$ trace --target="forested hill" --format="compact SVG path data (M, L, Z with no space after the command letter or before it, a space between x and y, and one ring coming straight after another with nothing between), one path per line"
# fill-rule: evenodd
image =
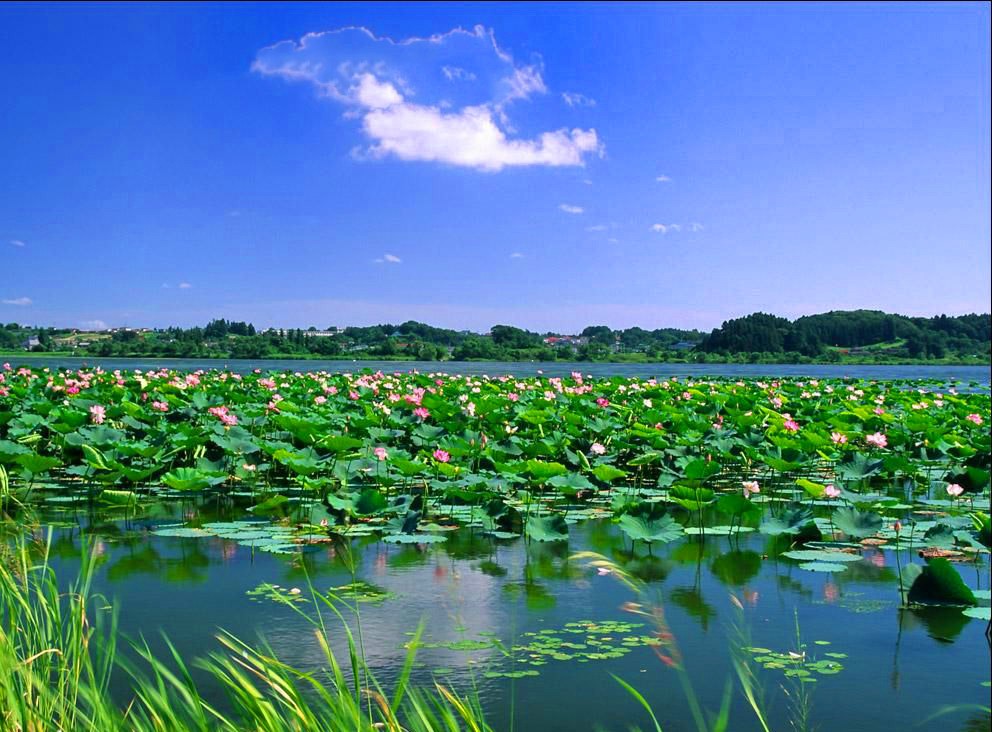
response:
M793 353L811 357L821 356L830 352L877 351L914 358L959 356L963 357L989 355L992 338L989 314L973 314L958 316L910 317L873 310L837 311L802 317L794 321L760 312L724 322L720 328L715 329L697 346L697 350L713 353Z

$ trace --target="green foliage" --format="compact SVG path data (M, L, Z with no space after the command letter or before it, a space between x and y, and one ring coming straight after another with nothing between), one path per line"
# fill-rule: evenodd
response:
M972 606L978 603L971 589L966 585L957 571L947 559L937 557L930 559L909 588L908 599L910 603L964 605Z
M639 540L649 543L667 543L682 537L684 533L682 527L670 516L664 515L656 519L648 519L626 513L618 519L618 524L625 534L635 541Z
M527 519L525 527L525 534L533 540L540 542L547 542L566 541L568 537L568 526L561 514L555 514L551 516L542 517L532 516Z
M878 514L872 511L864 511L851 507L843 507L834 511L833 522L839 529L852 538L864 538L875 535L883 527L883 520Z

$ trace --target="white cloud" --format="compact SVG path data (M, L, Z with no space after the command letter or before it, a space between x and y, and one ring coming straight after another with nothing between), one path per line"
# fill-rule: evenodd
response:
M561 96L565 103L570 107L589 107L596 106L596 101L593 99L579 93L563 92Z
M372 261L378 264L384 263L397 264L402 262L401 258L395 255L387 253L381 257Z
M92 331L100 331L108 329L107 323L98 319L88 320L80 321L79 325L83 330Z
M11 241L10 239L10 244L16 247L25 247L26 245L24 241L16 239L12 239Z
M665 175L660 175L656 177L656 182L671 182L671 178Z
M586 231L593 232L598 232L607 230L609 227L604 224L599 224L587 227L586 226Z
M582 180L582 182L587 185L593 185L593 181L590 179L587 178Z
M572 214L580 214L584 213L583 207L566 204L560 204L559 209L564 212Z
M161 289L169 289L170 287L171 286L167 283L162 283L161 287L163 288Z
M667 224L653 224L650 230L664 234L671 232L681 232L683 228L682 224L675 223ZM690 231L697 232L704 229L703 225L697 222L693 222L693 223L686 225Z
M17 297L19 298L7 299L3 299L1 304L16 306L28 306L32 304L31 298L25 297Z
M513 259L519 259L524 258L525 255L519 252L515 252L510 254L510 258Z
M376 141L367 151L371 157L380 158L392 155L406 161L431 161L495 172L509 166L547 165L552 166L583 165L583 153L596 150L599 146L595 131L565 130L544 133L535 140L509 140L493 119L492 111L485 106L466 108L457 113L445 113L436 107L427 107L411 104L397 104L388 108L369 111L364 117L363 128L368 136Z
M473 81L477 79L475 74L460 67L442 66L442 72L449 81L455 80L462 81Z
M372 73L363 73L358 78L358 83L349 90L360 105L372 109L383 109L403 102L403 97L391 82L380 82Z
M186 282L182 282L178 284L178 288L181 289L190 289L193 287L191 283Z
M615 238L609 238L608 241L608 243L614 244L618 244L619 243L619 239Z
M492 172L515 166L583 166L588 154L602 154L603 148L594 129L562 128L541 133L530 139L514 138L507 110L512 102L547 93L540 61L522 66L496 44L492 31L477 25L472 31L458 29L428 38L413 38L400 41L377 37L367 29L355 27L304 36L299 42L284 41L259 51L251 69L259 74L314 84L320 96L346 105L346 117L361 119L361 129L371 143L365 150L352 151L357 159L393 157L406 161L432 161ZM440 77L450 80L478 80L476 85L447 85Z

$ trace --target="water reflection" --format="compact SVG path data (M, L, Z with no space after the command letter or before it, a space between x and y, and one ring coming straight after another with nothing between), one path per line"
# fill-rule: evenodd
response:
M754 534L739 537L692 537L660 547L630 542L609 520L572 525L569 542L495 541L474 530L452 531L443 545L391 545L368 538L322 544L309 553L278 557L220 538L168 538L151 535L149 519L108 520L97 512L75 511L82 526L56 529L52 539L53 562L70 573L79 565L81 551L97 549L100 566L96 590L116 598L123 630L131 637L165 632L188 658L216 649L212 638L219 626L247 639L264 636L284 661L314 669L323 661L313 625L289 607L246 594L264 582L321 592L361 579L389 593L388 599L340 608L350 625L360 625L362 651L386 682L398 672L410 635L422 621L430 647L422 650L415 675L426 683L439 668L447 685L478 689L497 729L510 727L509 693L527 713L514 721L517 729L627 729L635 709L607 673L633 680L657 710L664 710L666 729L691 723L677 680L648 647L632 647L623 656L549 661L531 668L540 674L516 680L491 675L507 669L505 649L528 644L537 634L569 628L569 623L640 620L623 608L658 606L676 634L702 699L715 709L730 671L727 627L732 617L731 592L738 598L757 645L785 651L792 647L797 615L805 639L826 641L847 655L843 673L818 679L817 692L825 700L843 694L845 705L819 704L824 729L859 729L871 718L878 729L915 725L943 704L987 702L988 646L978 640L985 623L973 623L956 608L899 609L898 573L890 551L871 548L839 573L811 573L778 556L782 541ZM601 576L571 556L586 548L603 553L649 588L645 597L635 596L611 575ZM201 519L228 520L233 506L196 506ZM343 655L346 641L339 622L330 622L327 627L332 647ZM735 702L733 730L753 727L745 705ZM987 563L967 579L977 587L988 587ZM789 727L783 702L773 713L773 729ZM954 717L953 728L971 729L985 717ZM174 521L192 508L174 506L159 513ZM626 635L651 634L650 623ZM950 718L923 727L946 728ZM851 691L870 687L871 699Z

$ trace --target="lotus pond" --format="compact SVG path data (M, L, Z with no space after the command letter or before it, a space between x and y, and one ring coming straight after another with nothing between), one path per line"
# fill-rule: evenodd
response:
M184 659L214 651L220 628L246 639L265 639L282 661L313 670L322 664L311 609L316 596L329 598L358 637L361 652L380 679L398 678L412 646L415 680L477 695L492 729L555 730L654 728L669 730L707 729L725 708L730 729L989 729L989 388L918 381L774 380L498 377L419 373L101 371L7 368L0 373L0 495L5 539L44 542L59 576L73 577L86 555L96 557L95 587L120 610L120 635L146 638L157 653L168 654L161 630ZM324 629L331 645L347 653L342 624L334 620ZM113 692L125 706L132 692L123 678Z

